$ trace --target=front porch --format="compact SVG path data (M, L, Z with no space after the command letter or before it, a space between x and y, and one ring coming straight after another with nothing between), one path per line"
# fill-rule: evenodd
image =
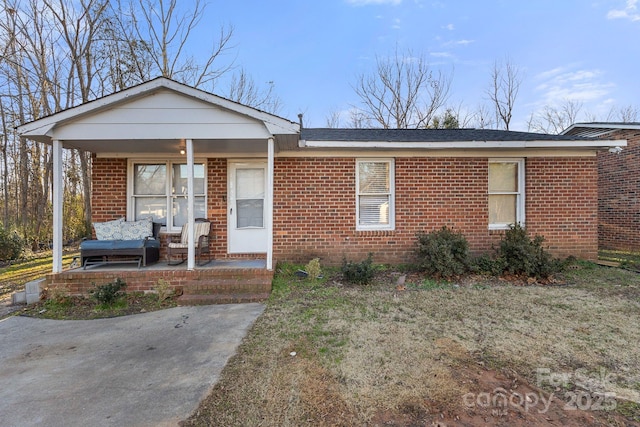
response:
M80 281L103 281L116 277L103 270L99 273L88 271L62 273L63 221L63 149L78 149L92 154L91 211L93 224L122 219L133 221L149 218L162 225L161 234L180 234L184 226L189 225L183 243L187 247L186 269L148 270L149 277L141 286L148 288L160 278L170 281L176 288L197 278L207 279L203 272L215 270L197 268L194 223L197 218L206 218L215 225L215 240L212 249L214 256L221 258L261 254L266 258L266 270L273 270L273 241L274 159L277 152L298 148L300 125L165 78L158 78L90 102L19 126L20 136L52 145L53 175L52 205L53 209L53 276L68 279L71 292L80 292L89 285ZM126 269L120 269L123 275L140 274Z
M274 271L266 269L266 259L239 259L235 260L212 260L209 264L192 269L188 269L187 263L171 267L165 262L159 262L139 269L133 264L113 264L85 269L81 267L46 275L44 287L60 287L72 294L87 294L94 286L113 282L119 278L127 284L126 292L151 291L158 285L159 280L166 280L179 296L178 305L222 304L264 301L269 297Z

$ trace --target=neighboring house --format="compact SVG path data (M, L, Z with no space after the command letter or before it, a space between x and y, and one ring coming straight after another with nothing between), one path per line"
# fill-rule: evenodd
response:
M598 152L598 211L599 223L598 232L599 248L626 251L640 251L640 123L621 123L593 122L591 123L575 123L562 133L562 135L598 138L606 140L619 139L628 141L627 147L620 150L615 149Z
M463 232L473 253L489 252L509 224L522 223L534 234L544 235L548 248L557 256L573 255L594 260L597 255L597 151L625 145L626 141L491 130L457 129L452 130L342 129L302 129L295 123L164 78L157 79L18 127L22 136L53 145L54 167L54 254L54 273L61 271L62 236L61 169L62 148L78 148L92 152L92 202L94 222L125 217L130 220L150 216L165 224L163 232L179 232L181 226L195 217L210 217L215 231L214 254L215 258L265 258L267 270L273 268L274 260L304 262L319 256L324 264L337 264L345 257L356 261L372 253L376 262L410 262L418 232L436 230L446 225ZM191 251L188 268L195 268Z

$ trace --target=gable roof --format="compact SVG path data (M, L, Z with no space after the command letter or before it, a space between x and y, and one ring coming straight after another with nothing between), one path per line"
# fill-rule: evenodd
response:
M387 148L391 149L434 148L578 148L608 148L614 146L626 145L626 141L595 140L581 136L565 135L557 135L489 129L350 129L321 128L301 129L301 145L306 147L323 148Z
M263 122L268 131L273 135L280 134L297 134L299 130L299 124L265 112L192 87L164 77L157 78L97 99L21 125L16 128L20 135L44 142L48 142L52 131L58 126L65 124L86 116L117 107L131 101L151 94L163 89L214 105L223 109Z
M577 123L573 124L568 128L561 132L562 135L568 135L588 137L596 138L612 133L618 130L640 130L640 122L587 122L585 123Z

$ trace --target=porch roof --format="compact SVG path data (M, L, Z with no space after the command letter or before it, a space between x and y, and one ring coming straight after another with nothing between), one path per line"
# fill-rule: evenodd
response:
M65 148L78 148L98 154L154 153L158 154L177 153L184 145L184 140L191 139L198 155L210 153L241 153L264 152L266 139L273 137L278 151L297 147L299 138L299 124L163 77L155 79L127 89L19 126L18 133L23 136L44 143L60 140Z

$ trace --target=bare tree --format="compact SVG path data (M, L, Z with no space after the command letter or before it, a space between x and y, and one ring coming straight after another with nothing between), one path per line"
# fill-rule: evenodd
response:
M358 109L351 109L349 112L349 123L348 127L355 129L360 129L372 127L371 118L367 116L364 112Z
M551 134L559 134L564 130L577 121L583 106L582 102L574 100L566 99L559 107L546 105L540 112L532 113L528 121L528 131L537 132Z
M38 1L33 0L22 2L5 0L0 26L1 44L6 47L0 65L0 77L3 88L2 109L4 124L11 123L11 128L29 119L50 113L52 105L56 104L55 97L60 94L59 88L53 83L49 77L56 74L59 64L51 60L54 39L50 36L55 32L50 28L46 7ZM7 175L6 185L13 187L12 196L14 219L13 224L20 230L23 237L32 242L32 247L37 249L39 241L43 236L50 179L50 154L47 148L18 137L13 129L4 135L7 152L9 145L13 146L12 159L7 162L13 167L12 173Z
M248 74L244 68L241 68L232 75L227 97L232 100L273 114L277 114L281 107L281 100L274 92L275 83L269 80L267 89L260 89L252 77Z
M494 115L489 107L485 104L480 104L470 117L469 122L472 123L475 128L482 129L489 129L494 128L495 124L494 119L493 120Z
M70 57L70 65L66 70L66 76L59 76L66 80L67 94L64 109L80 103L84 103L100 95L94 92L96 87L94 80L99 78L99 69L96 65L97 54L106 43L101 43L96 35L101 34L107 22L104 18L108 7L108 2L104 0L82 0L77 4L70 3L69 0L42 0L62 37L61 45ZM91 211L91 166L90 153L86 152L72 153L70 166L73 173L76 169L75 165L79 162L80 177L83 184L84 216L84 226L86 234L90 231L92 218ZM57 101L54 111L59 111L63 106L59 97L54 97ZM94 43L99 44L101 48L96 48ZM75 193L69 195L75 199ZM55 80L59 85L63 83Z
M195 0L191 2L192 10L182 13L177 10L178 0L131 0L129 17L132 22L133 28L137 42L144 41L143 47L147 50L159 74L165 77L198 87L205 85L213 86L214 81L229 70L233 64L219 65L219 60L225 52L232 48L230 44L233 33L233 28L220 27L217 40L213 41L210 51L199 62L194 56L188 55L187 50L188 42L192 33L202 19L205 5L201 0Z
M359 75L353 88L360 99L362 106L360 110L366 119L385 128L417 128L426 127L437 112L446 103L449 93L451 78L441 72L433 73L423 56L414 57L411 51L401 53L396 49L393 56L389 58L377 57L375 69L371 73Z
M638 107L630 105L626 106L620 107L612 107L609 112L607 116L606 121L615 121L624 123L628 123L637 122L639 113Z
M221 28L218 39L213 42L210 54L196 60L187 50L192 33L203 17L204 3L199 0L189 3L191 10L183 13L178 11L183 2L170 0L0 0L3 7L0 13L0 106L2 142L2 219L5 226L17 227L23 236L32 242L35 249L43 239L49 239L51 224L50 194L52 183L52 159L50 147L17 136L14 129L16 125L30 121L131 86L159 74L196 86L211 85L220 74L229 71L232 61L222 62L221 57L230 47L232 29ZM64 181L65 237L75 233L68 226L88 230L91 219L90 201L91 163L88 153L64 151ZM271 86L265 93L263 101L276 99ZM269 106L263 105L265 109L275 108L275 102Z
M109 2L109 8L103 13L104 24L100 27L97 36L99 43L99 49L96 49L96 68L99 76L96 91L100 96L122 90L150 79L158 74L154 70L155 64L147 41L138 38L134 29L133 20L128 16L131 9L131 4L123 5L121 0Z
M512 63L510 59L506 59L504 63L495 62L491 71L491 79L489 87L486 92L494 110L496 125L501 126L504 130L509 130L515 104L522 80L520 70Z
M341 126L341 120L342 112L338 110L330 110L327 117L326 118L326 127L329 128L340 128Z

